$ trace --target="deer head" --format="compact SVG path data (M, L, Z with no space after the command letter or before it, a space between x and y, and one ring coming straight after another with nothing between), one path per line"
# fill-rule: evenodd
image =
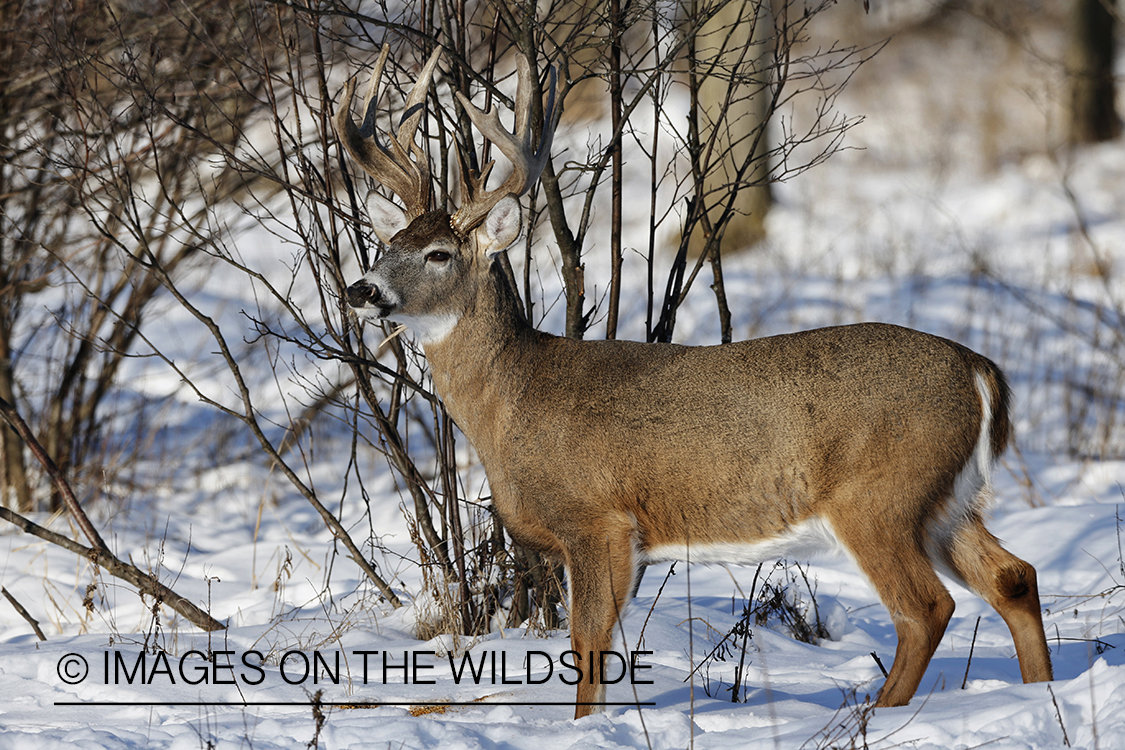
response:
M355 90L355 80L348 81L334 123L349 154L368 174L400 198L402 209L375 191L368 196L368 209L375 233L388 248L363 279L347 289L347 300L360 317L395 320L414 330L424 344L440 340L458 322L475 289L473 280L487 272L493 258L513 244L521 234L522 216L518 199L538 178L548 160L557 113L553 70L542 135L537 143L533 134L531 68L526 58L518 54L514 131L503 129L495 109L484 113L458 91L457 98L475 127L505 155L513 167L509 176L494 190L486 187L494 162L490 162L477 174L472 174L464 151L457 149L461 170L461 205L453 214L431 209L431 186L427 155L414 139L440 53L435 50L421 71L407 99L398 127L380 143L375 122L380 81L390 48L384 45L373 71L364 104L364 120L358 128L349 115Z

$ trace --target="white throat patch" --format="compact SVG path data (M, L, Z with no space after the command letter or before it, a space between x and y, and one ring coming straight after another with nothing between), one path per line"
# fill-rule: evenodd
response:
M415 315L415 316L392 313L388 318L404 325L417 337L422 346L439 343L452 331L459 321L459 316L449 313Z

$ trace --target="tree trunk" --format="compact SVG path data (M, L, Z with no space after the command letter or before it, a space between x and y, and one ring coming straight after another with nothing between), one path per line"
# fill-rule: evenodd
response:
M32 510L33 500L27 476L23 445L18 435L5 422L0 423L0 504L26 513ZM14 279L10 278L9 269L6 265L9 259L16 256L11 238L0 236L0 398L11 403L18 403L15 391L15 377L12 366L10 345L13 321L15 314L7 296L14 297ZM0 170L0 194L5 193L5 173ZM4 201L0 199L0 214L5 213ZM0 146L7 146L3 142L4 134L0 129ZM5 97L0 94L0 107Z
M1071 97L1069 139L1072 144L1101 142L1115 139L1121 133L1121 124L1115 108L1116 87L1113 72L1115 49L1115 0L1075 0L1068 54L1068 72L1070 77Z
M700 142L710 148L713 158L703 157L710 167L704 176L704 199L711 226L715 226L728 202L723 196L737 182L741 185L723 236L723 249L736 250L755 244L765 237L765 219L772 201L768 178L768 165L763 155L766 148L766 138L754 138L768 117L771 103L769 89L762 84L769 68L770 39L772 27L768 0L746 0L742 2L726 2L698 34L697 46L701 65L716 65L715 74L704 76L699 88L700 120ZM694 256L703 251L707 241L697 225L690 247ZM748 152L757 143L751 170L739 176L739 172L751 157Z

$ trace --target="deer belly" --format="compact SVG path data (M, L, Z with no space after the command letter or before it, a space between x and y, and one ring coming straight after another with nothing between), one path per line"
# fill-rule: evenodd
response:
M686 540L681 543L664 543L653 545L641 545L641 557L645 563L681 561L708 563L753 564L785 558L805 559L826 554L838 555L843 549L827 521L814 517L792 526L783 533L771 537L742 540L732 539L710 539Z

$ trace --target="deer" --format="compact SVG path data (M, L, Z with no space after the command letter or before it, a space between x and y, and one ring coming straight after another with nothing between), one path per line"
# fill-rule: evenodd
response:
M460 205L453 213L431 206L429 160L414 138L441 50L436 49L415 80L398 126L380 136L375 125L380 81L389 50L384 45L371 75L361 127L350 117L356 79L347 81L332 122L351 160L401 200L403 208L373 190L366 209L383 252L343 296L359 320L398 322L411 330L424 351L436 394L477 453L488 480L494 508L513 541L561 560L567 573L571 648L589 661L590 678L577 684L574 719L605 709L606 691L595 655L609 650L641 566L665 560L748 565L796 551L826 549L844 552L864 574L891 615L897 638L894 661L874 704L879 707L905 706L914 695L953 615L954 603L938 572L976 592L998 612L1010 630L1024 683L1053 679L1034 566L1007 551L985 526L992 466L1009 443L1011 391L996 363L953 341L891 324L868 322L708 346L564 338L532 328L496 258L522 236L522 197L545 169L559 112L552 78L539 139L533 137L531 64L516 56L515 125L510 131L501 126L496 108L484 112L459 93L456 97L476 129L512 163L512 172L496 189L485 186L493 162L471 175L462 154Z

